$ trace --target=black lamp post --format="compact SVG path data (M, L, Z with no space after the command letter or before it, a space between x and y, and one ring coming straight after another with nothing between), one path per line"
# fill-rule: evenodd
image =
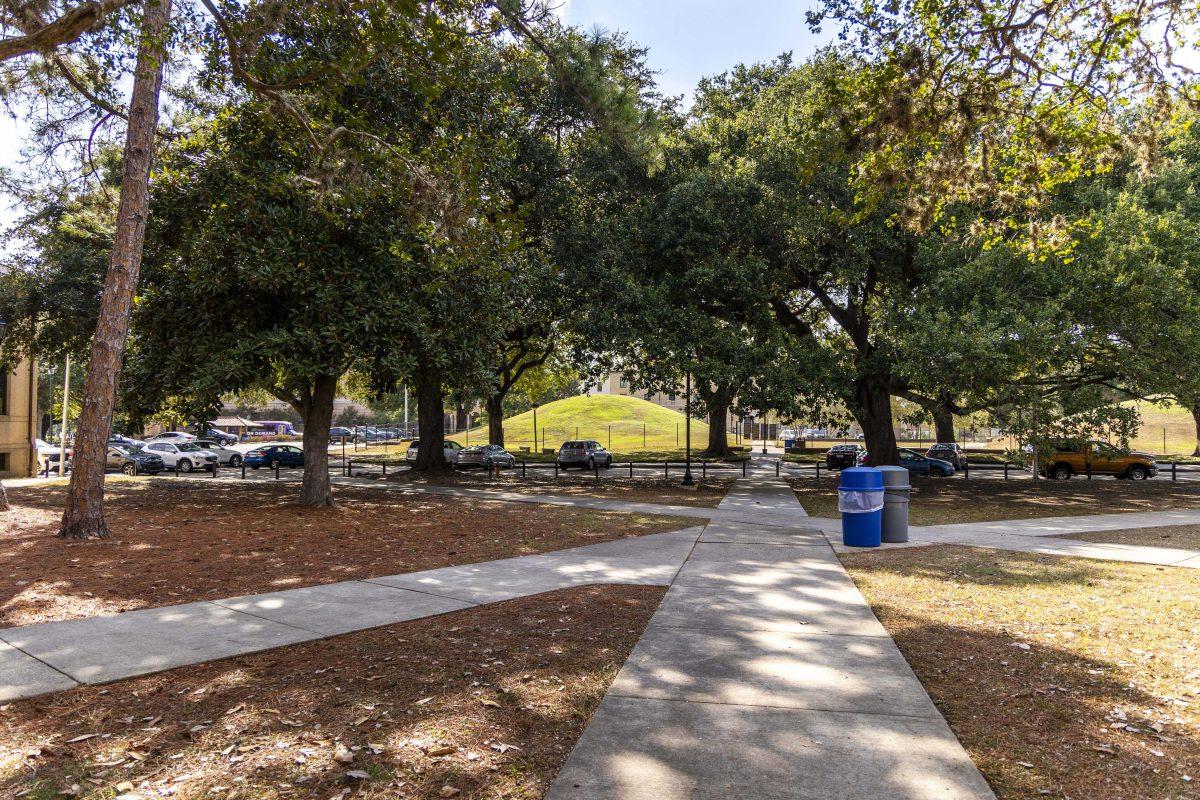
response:
M762 418L762 455L767 455L767 438L769 431L769 425L767 419L767 412L764 410Z
M687 486L692 486L695 482L691 472L691 451L690 432L691 410L691 381L690 370L686 371L685 406L685 472L682 481L682 485Z
M536 454L538 450L537 443L537 410L540 404L536 403L532 403L533 417L533 444L532 453Z

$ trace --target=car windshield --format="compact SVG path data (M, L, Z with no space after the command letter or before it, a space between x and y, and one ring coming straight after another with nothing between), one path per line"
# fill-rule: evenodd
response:
M202 450L203 448L198 445L194 443L182 443L178 445L178 450L185 452L193 452Z

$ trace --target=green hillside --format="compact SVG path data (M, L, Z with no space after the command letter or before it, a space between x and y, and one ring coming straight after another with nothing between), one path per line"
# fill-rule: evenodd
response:
M1196 426L1189 411L1173 403L1160 404L1145 402L1132 403L1137 407L1142 419L1142 425L1138 434L1130 443L1135 448L1156 454L1191 455L1196 445Z
M573 439L594 439L617 453L672 450L684 445L685 415L636 397L602 394L595 394L564 399L537 408L538 446L557 448L563 441ZM533 411L528 411L504 421L506 447L514 450L520 447L531 447L533 442ZM693 418L691 426L693 448L702 448L707 445L708 427L706 423ZM486 427L470 430L471 443L486 441ZM463 444L467 438L467 433L463 432L450 437Z

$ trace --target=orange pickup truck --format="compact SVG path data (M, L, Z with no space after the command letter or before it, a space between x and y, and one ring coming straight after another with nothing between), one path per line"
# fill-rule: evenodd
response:
M1087 442L1081 443L1059 443L1052 451L1039 454L1041 472L1049 478L1065 480L1077 474L1110 475L1115 477L1136 480L1145 480L1158 474L1158 467L1153 455L1136 451L1122 452L1102 442Z

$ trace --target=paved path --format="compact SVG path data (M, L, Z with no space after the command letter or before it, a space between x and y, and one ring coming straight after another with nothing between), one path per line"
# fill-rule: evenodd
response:
M746 800L862 798L972 800L994 796L819 531L798 522L789 528L717 521L707 526L549 792L546 800ZM786 496L779 480L751 479L741 483L727 501L744 513L755 498L773 511Z
M1061 537L1079 533L1200 524L1200 510L1184 510L1051 517L1031 519L911 527L909 543L883 545L882 550L949 544L1022 552L1200 569L1200 551L1156 546L1090 542ZM841 543L841 524L839 520L824 518L810 518L810 524L824 532L836 552L872 552L861 548L847 547Z
M620 540L537 555L254 595L133 611L126 613L0 629L0 703L81 685L100 683L429 616L553 590L600 583L668 585L701 533L700 526L677 531Z

